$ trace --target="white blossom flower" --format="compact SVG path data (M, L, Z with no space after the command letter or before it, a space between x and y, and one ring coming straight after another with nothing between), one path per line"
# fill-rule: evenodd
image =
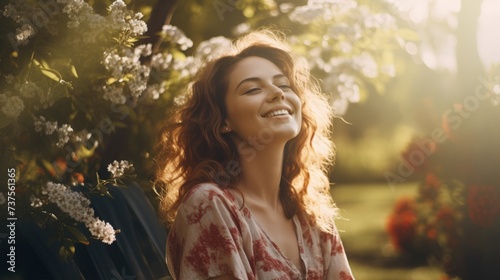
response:
M40 131L44 130L44 126L45 118L43 116L39 116L41 117L35 119L34 123L35 131L38 132L42 132Z
M68 15L69 19L67 26L69 28L75 28L79 27L82 22L86 20L87 15L93 14L93 8L87 3L82 0L73 0L63 1L57 0L62 3L66 4L62 10Z
M178 78L182 79L187 77L194 76L198 70L200 65L198 60L191 56L187 56L184 60L174 60L173 69L176 70L180 72L180 77Z
M29 42L29 38L35 35L36 33L34 27L30 24L26 23L21 26L21 27L16 29L16 35L15 37L19 45L25 45Z
M159 99L160 95L164 93L165 92L167 83L164 81L160 82L162 83L157 83L149 85L147 87L144 93L145 98L149 98L150 99L155 100Z
M57 147L63 147L70 139L70 137L73 133L73 129L70 125L66 124L64 124L59 128L57 129L58 135L58 141L56 144Z
M289 14L289 17L292 21L304 24L309 24L314 21L321 18L325 18L329 17L329 15L330 11L322 6L320 5L306 5L304 6L300 6L295 8L292 13Z
M152 53L152 44L144 44L137 46L134 50L134 56L138 57L143 56L145 57L151 55Z
M54 133L58 128L58 126L57 121L52 122L48 121L46 122L45 123L45 133L46 135L50 135Z
M378 13L376 14L369 14L365 17L364 18L364 25L366 28L381 29L389 29L396 28L396 23L395 19L392 15L385 13Z
M38 198L33 195L31 195L30 198L30 206L36 208L43 206L43 204L42 200Z
M9 18L15 19L19 14L19 13L16 8L13 4L10 3L4 6L3 16Z
M163 53L158 53L153 55L151 58L151 65L152 67L161 71L164 71L170 68L173 64L173 56L171 53L167 53L161 52Z
M149 44L132 49L123 48L122 50L114 50L105 53L103 63L104 66L111 76L119 82L108 85L104 85L102 89L104 92L103 98L110 101L115 104L123 104L128 100L123 90L123 84L128 86L133 101L137 100L144 90L146 90L151 69L147 66L142 64L140 58L151 53L151 45Z
M192 40L187 37L186 36L183 31L182 31L175 26L169 25L164 25L162 28L161 34L166 37L167 40L173 44L175 44L179 45L180 49L184 51L193 46L193 44Z
M24 109L25 108L24 103L22 99L16 96L6 97L5 103L2 108L1 110L7 117L14 118L18 118L21 113Z
M90 206L90 201L80 193L72 191L65 186L64 185L51 182L48 182L44 187L42 193L46 195L49 202L55 204L65 213L78 222L84 223L91 233L93 237L99 239L103 242L109 244L116 240L115 235L115 231L111 225L102 221L94 216L95 212Z
M216 36L200 43L196 49L194 56L201 61L209 61L224 55L228 48L230 48L232 44L231 40L225 37L221 36Z
M342 0L308 0L308 5L322 5L331 4L329 5L335 4L339 5L340 4L344 4L350 1Z
M37 117L39 118L35 118L34 124L36 133L37 132L40 132L45 131L43 132L47 135L50 135L54 133L58 128L58 124L57 121L52 122L48 121L46 121L45 117L41 116Z
M325 8L326 9L334 10L337 15L343 14L352 9L357 7L358 5L357 1L355 0L308 0L307 6L321 6Z
M131 96L132 96L134 101L136 101L139 96L146 90L149 77L151 69L145 65L140 65L140 63L137 63L136 67L133 68L130 72L132 78L127 81L127 85L130 91Z
M497 85L494 85L492 89L493 93L497 94L495 95L500 95L500 84L495 84Z
M113 52L109 53L106 53L103 62L103 64L106 69L112 77L117 78L121 78L123 75L123 64L122 57L120 57L117 53Z
M232 33L236 36L240 36L250 31L251 29L251 27L249 23L244 22L244 23L239 24L234 28L233 29Z
M59 207L62 211L70 216L78 222L86 222L91 221L94 215L94 210L88 206L90 206L90 201L80 193L69 190L67 187L61 184L49 182L43 188L46 192L47 197L49 202L54 203Z
M335 115L340 116L344 115L348 109L349 103L348 101L342 98L335 98L337 99L333 99L331 103L332 109Z
M87 16L87 18L88 24L90 29L97 29L99 30L104 29L102 28L107 25L106 20L103 16L96 14L91 14Z
M59 127L57 121L52 122L50 121L46 121L45 117L40 116L34 120L34 128L36 132L43 132L47 135L51 135L57 132L57 138L58 140L56 144L57 147L63 147L73 136L73 128L68 124L64 124Z
M109 244L111 244L116 240L115 235L115 231L112 226L108 223L98 219L97 219L90 223L89 223L88 227L91 234L98 239L102 240L102 242Z
M126 9L126 4L121 0L115 0L109 7L108 9L110 12L111 13L115 12L116 13L123 11Z
M128 31L134 36L140 35L144 34L147 30L147 26L145 22L140 19L144 16L140 13L133 14L132 12L128 11L124 2L120 0L116 0L110 5L108 9L109 13L108 18L108 24L109 28L116 30L124 31Z
M115 160L112 164L109 164L107 170L111 173L113 178L117 178L122 176L128 171L133 171L133 164L130 164L128 161L124 160L123 160L119 162Z
M119 86L115 86L113 83L113 85L107 86L108 85L103 86L104 93L103 98L106 100L108 100L114 104L125 104L127 99L123 92L123 88Z
M35 83L31 81L27 81L21 85L19 90L22 97L31 98L37 96L44 94L43 93L42 89Z
M177 104L175 105L180 106L186 103L188 99L188 98L187 94L183 93L181 93L177 95L174 98L174 104Z
M353 58L353 61L356 69L360 70L365 77L369 78L376 78L378 75L378 65L376 61L374 60L373 56L366 52L363 52L362 54Z
M353 77L349 75L345 74L341 74L340 76L339 74L339 84L337 87L338 92L341 98L346 100L351 103L355 103L359 102L361 97L360 93L360 89L359 86Z
M144 34L146 31L147 33L147 27L146 23L142 20L139 20L144 16L140 13L136 13L134 18L129 20L129 22L128 22L130 30L133 36L136 36ZM192 46L192 41L191 44Z

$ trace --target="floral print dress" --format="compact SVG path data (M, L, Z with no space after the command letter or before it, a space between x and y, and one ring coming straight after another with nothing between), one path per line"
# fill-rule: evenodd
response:
M226 275L231 275L242 280L252 279L269 280L308 279L306 280L329 279L349 280L353 278L338 232L326 233L311 225L308 220L298 215L294 216L293 220L298 238L299 251L305 274L301 275L300 270L289 259L284 256L278 247L259 226L249 210L243 204L242 198L231 189L222 189L215 185L206 183L195 186L185 197L178 211L177 216L169 232L167 243L167 264L174 279L185 280L204 279Z

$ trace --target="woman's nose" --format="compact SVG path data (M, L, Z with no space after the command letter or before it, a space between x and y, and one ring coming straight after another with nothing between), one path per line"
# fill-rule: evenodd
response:
M283 90L279 87L274 85L272 85L272 92L271 92L269 100L272 101L279 99L284 100L285 98L285 94Z

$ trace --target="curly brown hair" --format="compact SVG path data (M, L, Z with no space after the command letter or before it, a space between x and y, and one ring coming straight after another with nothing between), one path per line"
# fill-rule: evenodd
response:
M333 163L334 147L329 135L331 131L332 110L319 88L318 83L311 77L306 61L294 57L282 35L268 30L254 31L234 42L229 50L222 56L206 63L188 89L187 101L175 109L160 132L157 146L155 187L160 193L160 215L167 225L173 222L178 208L186 193L197 184L207 182L214 183L223 188L233 188L239 179L239 173L234 171L241 157L236 146L227 135L220 132L227 114L225 99L229 81L228 76L238 62L247 57L255 56L270 60L289 78L293 92L298 94L302 104L302 121L300 134L286 143L280 187L280 198L288 219L299 213L305 214L323 230L331 231L337 211L329 192L330 186L326 172Z

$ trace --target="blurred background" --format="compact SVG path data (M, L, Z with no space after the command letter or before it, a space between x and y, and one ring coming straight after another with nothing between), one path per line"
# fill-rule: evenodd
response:
M1 0L0 132L1 180L15 179L15 189L2 185L0 200L3 218L17 217L17 273L2 271L4 279L157 279L169 277L163 262L166 229L156 222L157 199L150 182L154 172L154 146L157 131L171 108L184 100L183 91L202 62L216 54L233 39L264 26L283 32L294 51L308 62L336 113L332 135L336 148L336 163L330 173L332 195L344 218L337 222L356 279L497 279L500 274L500 241L500 181L498 176L500 128L500 39L497 29L500 24L500 0L287 0L209 0L61 1L57 0L23 1ZM88 198L96 215L120 231L112 245L103 245L105 239L72 212L57 202L50 191L53 184L60 184L58 196L68 197L77 192ZM5 228L0 231L2 256L9 252L8 239L12 232ZM83 208L88 207L84 199L77 196ZM15 205L7 203L15 196Z

